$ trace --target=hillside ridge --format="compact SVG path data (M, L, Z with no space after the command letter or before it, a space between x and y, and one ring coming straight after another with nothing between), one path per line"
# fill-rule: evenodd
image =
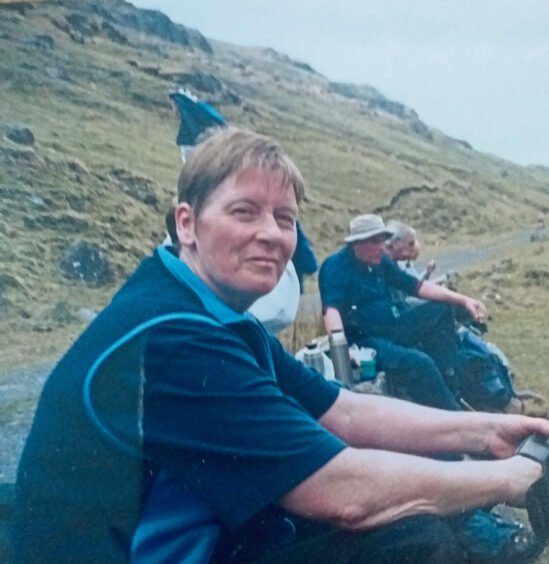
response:
M301 220L320 260L340 244L352 215L374 210L388 218L403 219L417 227L427 244L449 245L523 228L549 209L549 170L545 167L523 167L497 157L475 151L467 141L455 140L425 122L404 103L386 98L374 86L337 83L327 79L304 61L297 61L270 48L241 47L206 38L198 31L174 22L158 11L138 9L124 0L78 1L0 4L0 95L3 100L0 115L0 312L0 336L8 346L1 354L7 360L23 338L41 343L37 348L27 344L28 355L50 357L88 321L84 310L98 310L138 263L164 236L164 214L173 195L180 162L175 140L178 124L167 99L171 88L183 86L216 107L228 121L278 138L306 176L308 194ZM74 277L62 266L76 262L70 253L79 242L98 261L105 261L105 279L84 278L81 270Z

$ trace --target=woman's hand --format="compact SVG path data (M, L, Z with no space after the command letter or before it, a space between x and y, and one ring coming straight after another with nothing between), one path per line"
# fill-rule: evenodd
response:
M518 415L497 415L486 415L493 419L485 436L487 451L497 458L508 458L514 455L520 443L529 435L536 433L549 437L549 421L541 418L534 418Z
M526 493L533 484L542 477L543 473L541 464L531 459L521 456L514 456L505 462L511 478L508 483L511 489L506 503L519 507L524 507L525 503Z

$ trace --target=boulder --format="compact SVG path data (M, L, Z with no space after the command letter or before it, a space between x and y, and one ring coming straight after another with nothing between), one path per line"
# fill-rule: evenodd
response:
M115 8L108 11L102 10L99 6L95 10L97 14L102 16L107 20L119 26L136 30L160 37L164 40L179 44L187 47L199 49L207 53L212 53L213 51L211 46L204 36L196 30L187 28L183 25L172 22L169 17L157 10L147 9L139 9L126 2L120 2Z
M71 244L60 263L60 267L64 276L70 279L75 279L80 280L92 286L101 286L107 284L112 280L113 276L112 270L104 254L98 245L81 240L78 240Z
M22 126L11 124L5 125L5 134L8 139L16 143L24 145L33 145L35 141L35 137L30 128Z
M46 72L52 79L62 80L70 82L71 81L70 77L67 72L63 67L59 66L51 66L46 68Z

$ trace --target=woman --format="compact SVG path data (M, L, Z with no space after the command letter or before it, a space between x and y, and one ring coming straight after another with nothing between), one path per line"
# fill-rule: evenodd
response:
M235 562L462 562L462 553L443 516L485 504L519 500L543 472L539 463L513 454L521 439L534 431L549 436L549 421L521 417L442 412L386 398L354 394L334 386L296 361L245 311L254 300L274 288L297 242L295 225L304 186L299 171L274 141L248 132L229 128L213 135L194 150L180 177L176 212L177 248L160 248L142 264L60 362L46 383L18 471L18 503L14 562L128 562L132 545L136 560L149 553L151 562L189 561L187 547L196 561ZM429 452L465 452L493 455L504 460L446 463L418 456Z

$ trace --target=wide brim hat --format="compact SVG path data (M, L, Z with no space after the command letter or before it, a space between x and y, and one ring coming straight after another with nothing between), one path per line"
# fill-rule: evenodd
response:
M386 238L390 237L392 234L390 230L379 215L373 214L366 214L355 217L351 220L349 228L349 235L343 240L347 243L351 243L368 239L382 234L386 236Z

